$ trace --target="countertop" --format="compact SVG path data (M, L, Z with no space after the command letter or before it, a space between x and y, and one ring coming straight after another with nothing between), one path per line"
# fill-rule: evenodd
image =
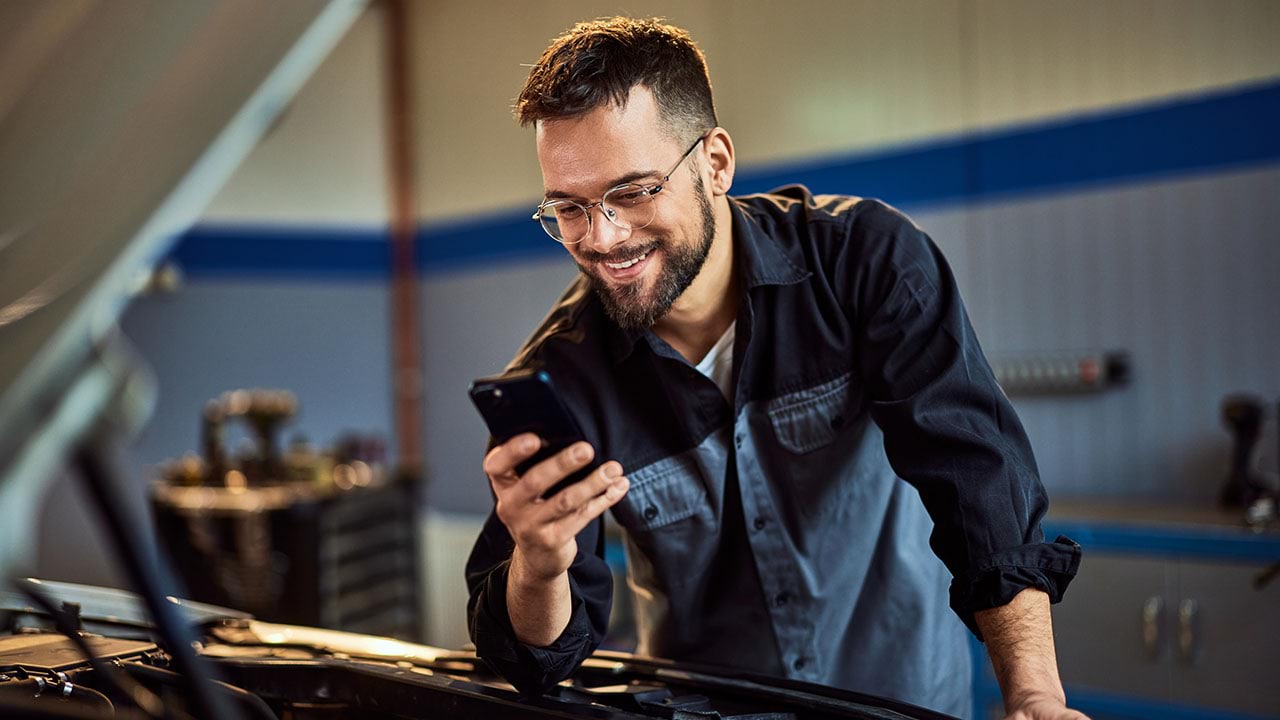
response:
M1226 510L1211 504L1176 503L1146 500L1099 498L1070 498L1050 501L1048 517L1049 521L1090 522L1146 526L1181 526L1190 529L1215 529L1224 530L1237 529L1243 532L1259 532L1245 525L1243 510ZM1274 520L1261 530L1265 533L1280 533L1280 524Z
M1050 501L1050 511L1044 522L1046 538L1051 539L1058 534L1064 534L1080 544L1086 551L1094 550L1174 556L1193 556L1231 560L1272 563L1280 560L1280 523L1273 520L1264 527L1250 527L1245 524L1243 511L1226 511L1214 505L1132 499L1098 498L1064 498Z

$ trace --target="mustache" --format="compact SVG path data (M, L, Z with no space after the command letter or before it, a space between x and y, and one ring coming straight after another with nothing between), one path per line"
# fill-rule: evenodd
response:
M619 263L638 256L646 254L663 245L663 241L655 240L643 245L632 245L613 250L606 254L600 253L584 248L580 249L578 253L582 261L588 263L598 263L602 262Z

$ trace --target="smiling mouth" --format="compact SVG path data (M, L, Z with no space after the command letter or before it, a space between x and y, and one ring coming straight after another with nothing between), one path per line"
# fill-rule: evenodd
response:
M616 270L624 270L633 266L645 259L651 251L647 250L644 253L625 261L618 263L605 262L604 264L611 269Z

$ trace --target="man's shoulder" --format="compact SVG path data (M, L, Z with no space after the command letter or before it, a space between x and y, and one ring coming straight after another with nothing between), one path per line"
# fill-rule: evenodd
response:
M760 226L762 230L783 246L790 256L808 255L826 265L837 255L845 260L858 258L869 260L887 251L893 255L917 252L927 236L906 214L879 199L837 194L814 194L802 185L789 185L764 193L734 197L735 203Z
M584 277L580 275L569 284L542 321L524 343L506 368L506 372L528 369L552 369L559 365L594 361L603 350L604 316L595 294Z

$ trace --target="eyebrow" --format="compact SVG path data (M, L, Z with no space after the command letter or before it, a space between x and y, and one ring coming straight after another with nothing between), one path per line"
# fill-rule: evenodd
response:
M660 171L654 170L648 171L638 171L629 173L615 179L612 183L608 185L608 189L612 189L621 185L635 182L642 179L658 176ZM546 190L544 193L544 198L549 199L581 199L580 197L568 192L557 190Z

